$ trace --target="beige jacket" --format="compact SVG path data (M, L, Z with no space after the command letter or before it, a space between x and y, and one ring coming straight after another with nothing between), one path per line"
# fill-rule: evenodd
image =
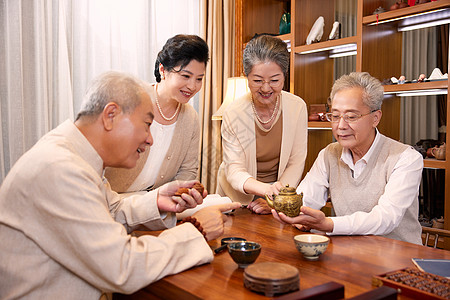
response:
M216 193L229 197L234 201L248 204L254 196L245 193L243 187L246 180L251 177L256 178L257 172L255 126L255 120L251 103L251 95L248 93L230 105L226 110L223 116L222 129L223 161L218 172L218 181ZM282 117L283 122L282 141L278 175L278 181L296 188L300 181L303 172L307 150L307 110L305 102L299 97L283 90L281 100Z
M173 137L152 189L157 188L166 183L175 180L190 180L197 179L199 162L198 159L199 155L199 132L200 134L199 122L197 113L191 105L187 104L181 106L181 110L178 117ZM113 190L120 193L128 191L127 190L141 172L147 160L150 151L146 150L140 157L135 167L131 169L115 168L107 168L105 172L105 176L110 183Z
M103 161L88 141L71 121L67 120L42 138L36 145L21 157L10 171L0 189L0 299L99 299L102 293L120 292L131 293L167 275L177 273L197 265L209 262L213 259L212 251L199 231L191 224L183 224L164 231L157 237L149 236L134 237L127 234L141 224L155 230L173 227L176 221L174 214L170 214L162 221L156 202L157 191L149 192L142 196L123 198L111 190L109 184L102 175Z

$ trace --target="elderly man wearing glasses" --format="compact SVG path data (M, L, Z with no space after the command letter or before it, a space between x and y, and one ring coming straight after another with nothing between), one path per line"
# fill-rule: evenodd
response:
M331 112L327 114L327 119L331 122L333 134L337 142L331 144L321 151L311 169L297 188L298 193L302 192L304 196L300 215L293 218L272 211L273 216L280 221L293 224L301 230L315 229L334 235L380 235L421 245L421 227L418 221L418 195L423 165L422 156L410 146L400 143L381 134L376 128L382 116L381 107L383 99L383 87L379 81L367 73L354 73L343 76L335 82L331 92ZM336 217L326 217L320 209L326 202L330 195Z

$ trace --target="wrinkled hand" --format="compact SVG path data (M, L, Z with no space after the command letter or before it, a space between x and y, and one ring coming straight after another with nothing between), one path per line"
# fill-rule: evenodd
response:
M251 202L247 207L249 209L253 212L259 214L269 214L271 213L271 209L267 203L265 199L261 198L257 198Z
M272 184L268 184L266 190L264 191L264 195L267 195L272 201L272 195L278 195L280 190L283 186L281 182L278 181Z
M289 217L282 213L278 213L274 210L272 210L272 214L279 222L283 223L292 224L296 227L301 230L307 231L311 229L314 229L325 232L333 232L334 224L331 218L326 217L322 211L314 209L305 206L301 206L300 215L295 217Z
M202 196L197 190L192 188L195 183L199 182L195 180L190 181L175 181L167 183L162 186L158 189L157 205L160 211L172 212L179 213L184 211L184 210L196 207L198 205L203 203L203 199L207 196L208 193L205 189ZM189 189L189 194L184 193L180 196L174 196L178 189L183 187Z
M211 206L201 209L192 215L192 217L195 217L202 227L204 232L206 232L206 240L209 241L215 239L219 237L223 234L224 230L223 224L228 217L223 213L227 211L240 208L241 204L238 202L229 203Z

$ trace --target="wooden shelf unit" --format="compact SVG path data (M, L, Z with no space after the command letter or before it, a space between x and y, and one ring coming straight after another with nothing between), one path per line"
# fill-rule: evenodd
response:
M281 15L287 11L291 13L291 33L280 37L291 42L291 59L289 79L289 91L305 99L306 104L324 104L330 93L334 78L334 59L329 57L330 47L349 45L356 45L357 50L355 71L365 71L381 80L401 74L402 42L402 33L397 30L409 18L426 13L429 18L440 18L442 13L450 11L450 0L440 0L374 15L373 12L381 5L387 10L396 0L356 0L356 36L344 36L336 40L326 41L335 18L334 14L336 3L331 0L235 0L236 19L235 62L236 77L242 73L242 52L247 42L256 34L266 33L277 34ZM383 104L383 117L378 129L384 134L399 141L400 133L400 98L397 93L436 89L448 89L449 80L385 86L385 100ZM332 141L331 130L317 130L330 127L328 122L309 122L308 155L305 170L309 170L319 151ZM424 159L425 168L437 168L445 170L445 229L450 230L450 155L447 150L446 160ZM305 40L318 16L323 16L325 20L324 32L321 42L306 45ZM450 120L450 107L447 96L447 120ZM450 134L447 130L446 141L450 141ZM444 74L450 70L442 70Z

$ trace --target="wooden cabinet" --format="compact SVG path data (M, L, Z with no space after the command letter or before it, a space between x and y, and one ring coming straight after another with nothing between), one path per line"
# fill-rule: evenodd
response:
M351 13L350 20L356 28L356 32L341 35L341 39L327 40L337 13L339 0L235 0L236 17L235 64L236 75L242 74L242 52L246 43L256 34L266 33L277 34L281 15L286 11L291 13L291 33L279 37L289 42L291 50L291 63L289 83L289 91L303 98L308 105L326 103L334 80L335 58L330 58L330 54L338 48L349 47L356 48L355 62L353 71L366 71L381 80L401 74L402 44L402 34L397 28L417 16L426 14L428 20L441 18L442 14L450 12L450 0L441 0L385 12L376 15L372 13L381 5L387 10L396 0L355 0L351 3L355 8ZM438 89L448 90L449 81L439 81L385 86L385 100L383 104L383 116L379 128L382 133L397 140L400 136L400 97L396 96L399 92ZM328 122L309 122L308 156L305 168L309 169L320 150L332 141L331 130L323 129L329 127ZM446 160L425 159L424 164L426 168L437 168L445 170L445 228L450 230L450 156L447 151ZM324 33L320 42L306 45L306 38L318 16L323 16L325 21ZM447 104L447 120L450 120L450 106ZM446 132L446 141L450 141L449 131ZM450 70L442 70L444 74Z

